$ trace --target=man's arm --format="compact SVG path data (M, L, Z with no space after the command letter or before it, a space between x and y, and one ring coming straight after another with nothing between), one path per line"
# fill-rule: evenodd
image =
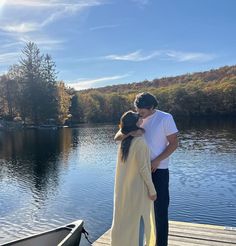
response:
M161 161L167 158L168 157L177 149L178 145L178 138L177 133L175 133L168 136L167 135L167 139L169 143L169 144L163 152L153 160L152 161L152 168L151 166L152 172L155 172L157 169Z
M120 129L116 134L114 138L115 141L121 141L127 136L125 135L121 132L121 131Z
M142 136L144 132L145 131L141 129L137 129L139 130L133 131L131 132L126 135L121 132L121 130L119 130L116 134L114 138L115 141L121 141L126 138L130 136L131 136L135 137Z

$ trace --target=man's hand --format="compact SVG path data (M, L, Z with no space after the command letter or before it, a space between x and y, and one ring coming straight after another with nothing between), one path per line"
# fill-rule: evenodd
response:
M155 172L160 164L160 161L157 159L153 159L155 160L151 161L151 171L154 172Z
M152 160L151 164L151 168L152 172L155 172L160 164L161 161L167 158L175 151L178 146L178 140L177 133L175 133L168 136L167 135L167 139L169 143L164 151L157 157L153 160Z
M144 131L142 129L138 129L138 130L133 131L128 134L129 136L138 137L143 135Z
M116 134L114 138L115 141L121 141L130 136L137 137L142 136L144 134L144 130L140 129L130 132L126 135L122 134L121 130L119 130Z
M121 141L126 138L126 135L122 134L121 130L119 130L116 134L114 138L115 141Z
M149 195L149 199L153 201L155 201L157 199L157 195L156 194L154 195Z

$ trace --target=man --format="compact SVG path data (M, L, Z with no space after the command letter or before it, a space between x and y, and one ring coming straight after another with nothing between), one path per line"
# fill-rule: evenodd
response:
M177 135L178 131L175 123L171 114L158 110L156 108L158 104L157 100L154 95L147 93L141 93L136 96L134 103L135 107L140 116L143 120L141 127L145 129L144 137L148 146L150 150L151 160L152 177L155 188L157 192L157 199L154 203L155 214L157 235L157 246L168 246L168 218L169 196L169 169L168 171L169 156L175 151L178 146L178 139ZM118 132L115 137L116 140L120 140L127 136L122 136L120 132Z

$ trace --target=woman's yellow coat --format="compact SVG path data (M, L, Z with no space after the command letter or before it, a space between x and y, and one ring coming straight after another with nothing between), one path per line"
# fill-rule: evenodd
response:
M154 202L149 199L148 194L155 195L156 193L151 176L151 166L149 149L148 148L143 137L136 137L132 140L128 157L125 162L122 162L120 156L120 147L119 147L116 170L114 196L114 201L113 220L111 232L111 246L139 246L139 229L141 216L143 217L145 229L146 246L155 246L156 241L155 232L155 219L153 203Z

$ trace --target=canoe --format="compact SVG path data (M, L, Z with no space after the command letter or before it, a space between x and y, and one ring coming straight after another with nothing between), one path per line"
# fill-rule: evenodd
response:
M41 233L31 236L17 240L1 245L2 246L78 246L80 243L81 236L83 229L83 222L82 220L78 220L76 221L75 221L70 224L60 227Z

